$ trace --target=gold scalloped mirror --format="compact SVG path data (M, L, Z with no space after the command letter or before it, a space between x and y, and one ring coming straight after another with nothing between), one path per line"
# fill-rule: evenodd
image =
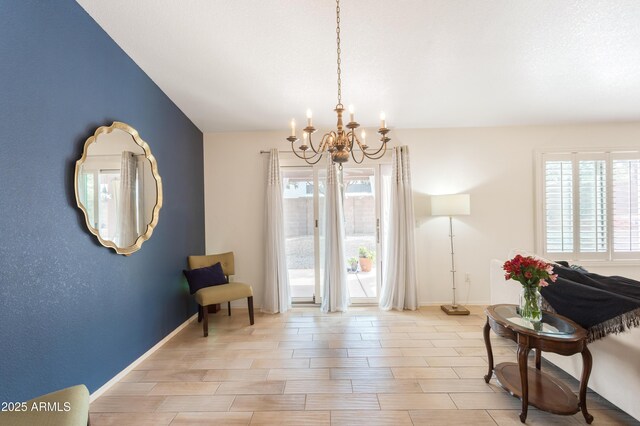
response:
M76 163L74 183L77 204L83 213L89 230L103 246L112 248L119 254L128 255L140 249L142 244L150 237L158 221L159 211L162 205L162 185L156 161L148 145L133 127L121 122L115 122L110 126L100 126L85 143L82 156Z

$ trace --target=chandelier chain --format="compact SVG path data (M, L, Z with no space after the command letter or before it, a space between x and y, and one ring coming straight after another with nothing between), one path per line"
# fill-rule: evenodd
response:
M336 30L337 54L337 74L338 96L338 105L342 105L341 102L341 55L340 57L341 52L340 41L341 41L340 36L340 5L339 0L336 0L336 17L337 15L336 21L337 25Z

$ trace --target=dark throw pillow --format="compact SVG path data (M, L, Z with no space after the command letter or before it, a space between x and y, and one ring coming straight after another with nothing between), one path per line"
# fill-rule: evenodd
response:
M212 266L194 269L192 270L182 270L188 282L191 295L203 288L229 283L223 272L220 261Z

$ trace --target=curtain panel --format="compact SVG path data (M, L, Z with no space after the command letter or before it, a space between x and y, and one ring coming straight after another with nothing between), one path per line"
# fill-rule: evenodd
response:
M327 182L325 204L325 254L323 296L321 308L322 312L345 312L349 304L349 298L347 284L347 270L344 246L344 239L345 235L344 226L343 200L341 186L342 173L337 170L337 166L330 160L327 172Z
M116 244L121 247L127 247L133 245L137 239L138 233L137 209L138 205L136 185L137 179L137 161L135 155L131 152L123 150L121 160L119 202L117 205Z
M265 214L266 222L265 257L265 278L264 297L262 307L262 311L266 313L285 313L291 306L291 301L289 289L289 283L286 259L284 229L283 198L283 191L278 152L277 149L270 149L266 189L266 210Z
M409 150L407 145L393 148L392 163L390 217L387 238L387 247L385 260L386 270L383 277L382 288L379 305L383 310L400 309L416 310L418 305L415 245L415 225L410 171Z

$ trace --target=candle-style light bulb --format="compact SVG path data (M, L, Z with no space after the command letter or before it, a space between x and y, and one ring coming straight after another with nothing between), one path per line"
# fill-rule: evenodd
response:
M295 119L292 119L290 124L291 128L291 136L294 137L295 137L295 128L296 122L295 124Z
M361 133L362 143L365 144L366 144L366 133L364 129L363 129Z
M308 127L311 127L312 125L312 111L309 109L307 109L306 114L307 119L307 123Z
M349 105L350 121L350 122L354 122L354 107L353 105Z
M304 145L305 144L306 146L306 142L308 138L308 134L307 132L303 132Z
M381 124L381 128L386 128L386 116L384 112L381 112L380 117Z

